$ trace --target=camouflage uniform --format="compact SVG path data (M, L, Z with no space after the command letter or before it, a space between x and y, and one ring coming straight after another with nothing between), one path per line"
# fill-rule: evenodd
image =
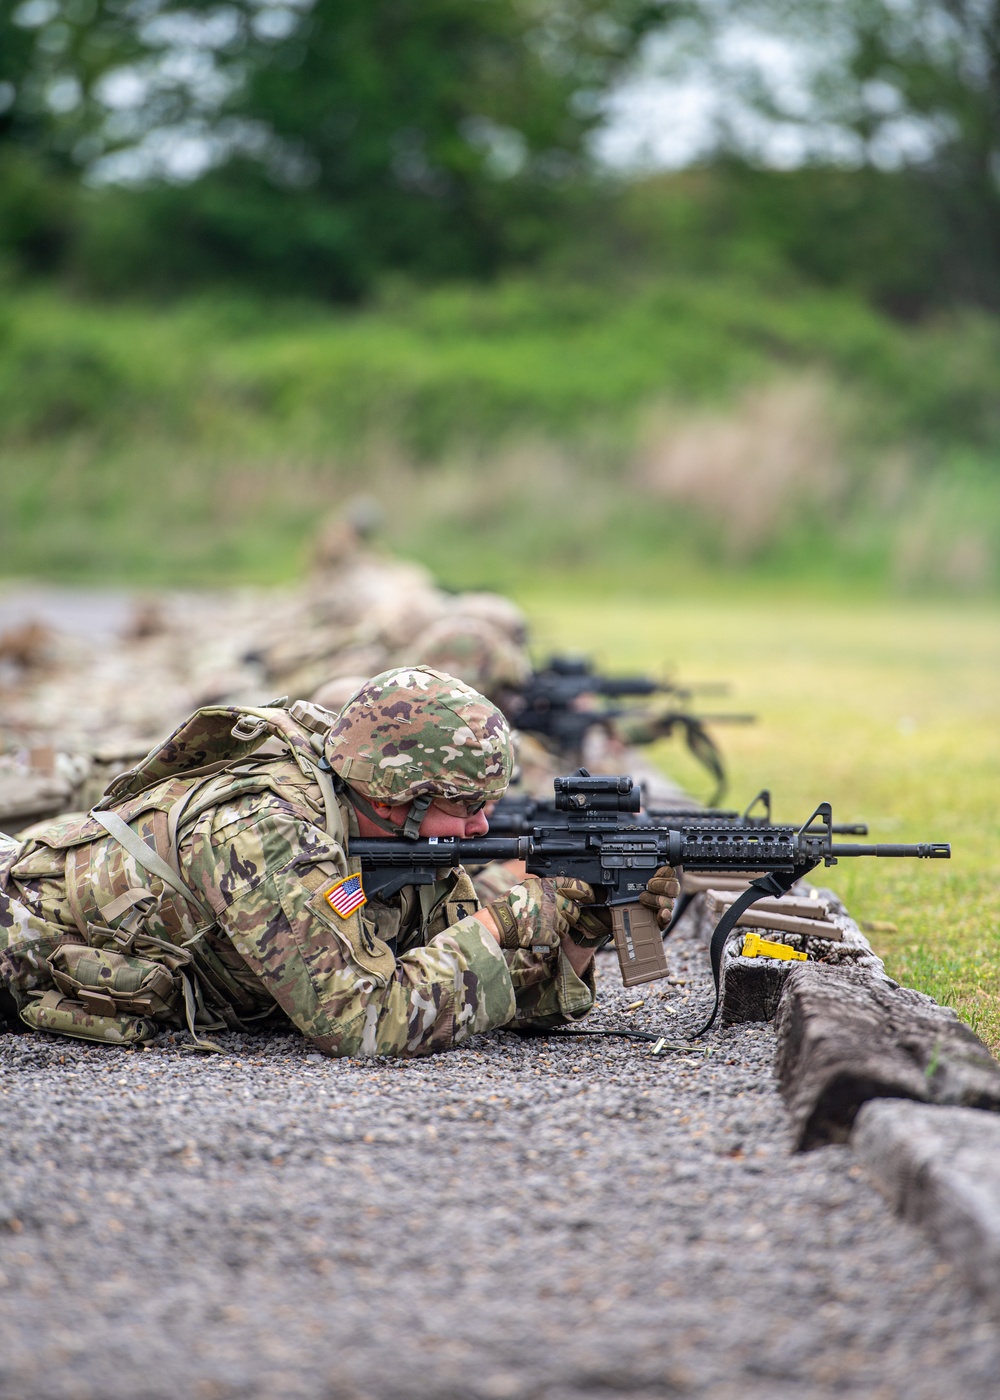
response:
M0 847L0 979L27 1025L119 1043L145 1039L165 1025L188 1025L203 1044L206 1030L249 1025L283 1014L325 1053L333 1055L420 1055L447 1048L500 1025L545 1027L586 1014L593 1002L593 982L582 982L556 947L503 951L473 914L479 903L463 870L442 870L437 883L339 914L330 896L359 869L349 856L357 796L330 772L354 767L360 784L381 755L398 784L419 771L403 744L394 755L387 737L400 714L399 686L410 687L417 708L430 671L379 676L364 690L384 729L370 759L334 716L303 703L288 710L221 707L199 711L139 765L112 784L100 809L36 827ZM509 774L509 742L502 716L467 687L451 682L462 706L480 705L482 725L445 731L430 718L418 748L437 762L448 790L460 798L470 787L461 770L463 747L478 744L498 793ZM280 753L257 753L266 740L279 741Z

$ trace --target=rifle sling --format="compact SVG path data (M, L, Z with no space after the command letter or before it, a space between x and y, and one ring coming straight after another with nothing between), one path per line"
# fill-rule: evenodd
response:
M723 955L729 936L743 913L762 897L771 896L779 898L789 890L804 871L772 871L755 879L722 915L713 933L710 946L710 956L714 985L714 1001L711 1014L706 1022L691 1038L695 1039L705 1034L713 1024L719 1009L721 990L721 968Z

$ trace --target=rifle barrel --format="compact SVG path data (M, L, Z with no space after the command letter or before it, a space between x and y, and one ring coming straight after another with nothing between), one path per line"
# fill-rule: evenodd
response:
M835 858L839 856L905 857L931 859L951 859L951 847L949 843L918 843L916 844L875 844L871 845L849 844L831 845L830 854Z
M698 713L689 717L703 724L707 723L718 724L736 724L743 725L756 723L758 718L755 714L743 713L733 713L723 712L721 713Z

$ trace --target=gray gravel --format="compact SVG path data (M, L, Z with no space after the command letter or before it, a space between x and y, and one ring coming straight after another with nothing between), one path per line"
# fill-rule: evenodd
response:
M771 1029L736 1027L711 1037L711 1049L653 1059L644 1044L588 1038L523 1041L499 1032L462 1051L415 1063L321 1060L298 1037L227 1037L228 1058L200 1058L169 1044L129 1053L30 1036L0 1035L4 1145L0 1269L0 1394L7 1397L245 1400L249 1397L432 1397L436 1400L602 1397L897 1397L995 1397L1000 1360L997 1320L911 1226L896 1221L844 1147L790 1157L788 1125L771 1077ZM672 939L673 983L623 992L612 959L602 959L600 1018L680 1033L696 1025L707 1000L704 945Z

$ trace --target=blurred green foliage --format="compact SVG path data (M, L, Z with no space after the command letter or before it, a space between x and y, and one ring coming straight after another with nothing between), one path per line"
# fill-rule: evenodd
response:
M760 170L738 160L622 183L520 186L502 191L505 209L491 214L487 189L480 212L489 230L482 239L459 221L451 221L447 237L417 237L409 254L392 251L357 227L349 252L336 251L344 219L313 190L285 191L278 201L257 168L246 163L225 168L190 187L165 184L139 189L83 190L64 174L52 174L30 154L0 146L0 266L13 275L45 278L90 295L167 299L179 292L347 300L380 294L389 268L404 269L409 283L465 280L520 263L564 281L644 276L720 275L755 284L777 296L805 285L847 289L900 322L916 322L949 306L1000 303L990 290L1000 271L1000 242L970 250L956 234L948 207L922 172L808 167L792 171Z
M320 515L362 490L386 502L389 540L427 559L452 582L508 584L523 573L598 571L646 586L711 571L727 577L750 566L779 580L805 576L841 587L992 588L1000 542L1000 495L994 490L1000 443L1000 323L968 311L904 327L846 292L785 285L781 295L751 279L635 275L603 282L520 276L490 286L386 287L380 303L364 311L324 309L313 303L207 299L170 308L71 301L41 290L8 297L0 314L0 546L6 572L163 579L279 578L297 570ZM695 478L677 478L673 459L696 452Z
M351 301L371 296L393 273L424 281L494 277L514 267L583 267L588 273L626 262L657 275L720 271L777 285L789 275L849 289L905 321L956 303L1000 307L1000 0L750 0L701 8L681 0L264 0L154 0L136 7L113 0L24 0L0 8L0 262L17 273L52 275L93 294L164 297L206 289ZM697 22L710 53L716 11L721 24L769 22L778 36L822 56L807 101L789 117L773 84L755 95L760 109L806 127L824 121L855 142L852 167L808 163L794 171L765 171L725 153L739 148L735 132L706 170L620 186L591 162L589 139L601 122L606 99L650 35ZM94 184L113 170L130 158L132 186ZM171 148L190 152L187 174L160 159Z
M614 233L623 248L659 265L698 272L731 271L779 289L792 276L823 286L850 289L900 321L912 321L944 305L993 301L970 295L969 277L978 270L985 291L990 278L1000 274L1000 248L978 248L973 257L950 220L948 207L926 171L806 165L793 171L764 170L729 157L709 167L637 181L624 187Z
M725 153L704 168L628 182L595 170L588 148L608 94L649 34L706 9L675 0L251 0L150 0L22 0L0 9L0 538L4 571L149 580L279 578L296 570L318 517L361 490L387 501L389 540L427 559L452 582L508 585L523 574L597 573L648 588L746 572L843 588L994 590L1000 561L1000 238L996 216L996 72L989 41L1000 0L972 8L936 0L845 0L844 5L752 0L810 38L812 20L841 26L805 117L836 120L859 141L856 166L763 170ZM186 180L152 162L139 184L102 186L98 176L145 145L214 154ZM891 121L938 123L939 143L907 166L875 158Z
M209 283L348 300L364 295L389 268L427 277L480 276L539 255L585 195L589 180L587 137L601 118L601 99L652 27L663 28L688 7L684 0L294 0L157 0L135 7L116 0L23 0L0 8L0 181L20 181L17 199L0 201L0 245L21 267L64 272L94 289L123 293L177 292ZM52 180L68 197L59 211L46 206L41 186ZM157 155L170 147L188 152L184 169ZM100 188L112 168L133 188ZM69 172L94 177L97 187L68 186Z
M657 398L719 403L770 373L813 365L870 398L867 433L885 442L909 434L930 452L952 445L991 449L1000 438L1000 400L996 394L1000 325L988 316L955 313L916 328L900 326L855 297L801 287L776 298L767 286L715 277L639 277L598 284L527 276L489 286L453 285L426 291L395 283L379 304L362 312L327 309L309 303L206 299L170 308L68 301L41 290L7 298L0 316L0 436L7 444L58 439L83 428L108 445L133 440L138 427L165 442L272 450L282 443L350 453L379 435L417 461L430 461L457 447L479 450L531 434L565 439L627 436L639 410Z

